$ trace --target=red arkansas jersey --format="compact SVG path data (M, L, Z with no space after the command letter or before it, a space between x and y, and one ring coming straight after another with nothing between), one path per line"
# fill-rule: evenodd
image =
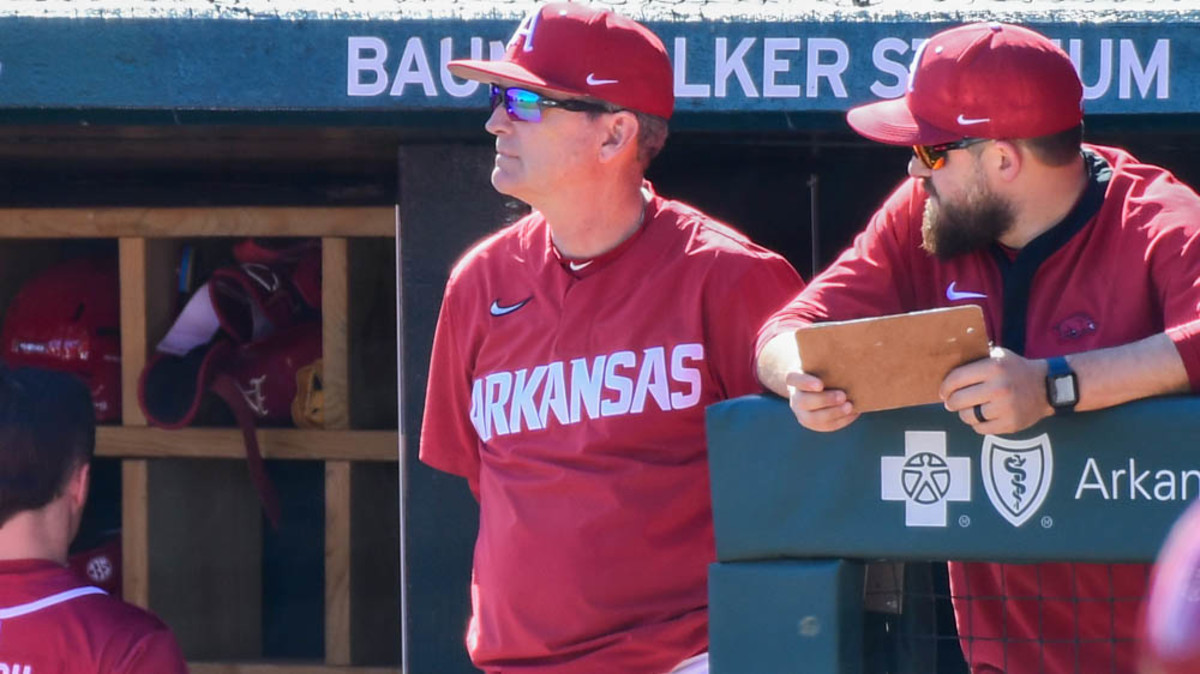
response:
M817 322L851 319L970 304L983 308L992 341L1029 358L1044 358L1126 344L1166 331L1179 349L1194 391L1200 388L1200 197L1163 168L1142 164L1120 149L1085 145L1085 158L1091 179L1083 196L1064 220L1017 252L998 246L942 262L921 249L921 224L926 195L919 180L908 179L895 191L850 248L762 328L759 346L782 331ZM1061 564L1011 565L950 563L951 588L964 651L974 671L1067 672L1134 671L1137 601L1145 593L1146 565Z
M175 639L167 627L150 613L112 597L78 577L69 569L49 560L0 561L0 671L12 674L185 674L187 669Z
M561 259L543 217L536 212L478 244L457 265L449 279L435 337L421 442L421 459L431 466L466 478L482 507L472 582L473 618L466 638L473 661L488 672L518 672L662 674L707 648L707 566L715 558L704 425L705 405L760 390L753 370L753 345L758 325L804 285L789 263L687 205L651 196L640 231L614 250L588 262Z

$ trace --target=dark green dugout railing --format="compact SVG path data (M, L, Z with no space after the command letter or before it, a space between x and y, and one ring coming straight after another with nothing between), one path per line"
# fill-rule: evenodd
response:
M708 438L718 562L710 568L710 649L713 674L863 671L863 560L940 560L1133 562L1153 560L1171 524L1200 492L1200 396L1151 399L1103 411L1050 418L1018 434L982 437L938 405L866 414L845 430L820 434L801 428L782 399L752 395L708 408Z

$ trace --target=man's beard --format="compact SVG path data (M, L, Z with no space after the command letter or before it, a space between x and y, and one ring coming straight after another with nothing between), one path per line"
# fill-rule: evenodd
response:
M1013 226L1015 215L1012 206L985 188L972 191L956 204L936 198L933 186L926 180L925 189L930 195L925 204L922 228L922 248L940 259L945 260L982 249L996 241Z

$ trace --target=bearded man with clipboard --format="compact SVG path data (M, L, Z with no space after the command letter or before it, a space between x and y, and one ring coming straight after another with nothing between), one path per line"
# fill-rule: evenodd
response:
M981 435L1016 433L1047 417L1101 409L1146 397L1200 391L1200 197L1166 170L1140 162L1124 150L1082 143L1082 83L1068 55L1045 36L1020 26L980 22L936 33L917 51L905 97L852 108L847 121L860 134L877 142L913 147L908 174L847 251L761 329L758 345L757 374L764 385L788 399L799 423L815 431L835 431L853 423L864 410L847 391L830 385L797 350L796 337L815 324L966 305L980 307L993 348L987 356L950 369L938 386L937 400ZM1059 564L1015 565L951 562L949 572L961 642L973 672L1134 672L1136 599L1145 593L1145 565Z

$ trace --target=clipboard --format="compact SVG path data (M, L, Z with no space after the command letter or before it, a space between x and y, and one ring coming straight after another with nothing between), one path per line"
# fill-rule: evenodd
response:
M876 411L939 402L938 390L947 373L960 365L989 356L989 344L982 309L974 304L888 316L818 324L797 330L795 336L803 370L822 379L827 389L843 389L857 412Z

